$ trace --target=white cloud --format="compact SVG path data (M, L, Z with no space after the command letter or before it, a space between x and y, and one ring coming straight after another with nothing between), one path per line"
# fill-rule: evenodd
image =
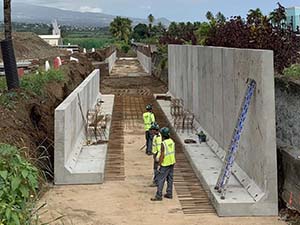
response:
M100 8L95 8L88 6L81 6L79 10L81 12L87 12L100 13L104 11Z

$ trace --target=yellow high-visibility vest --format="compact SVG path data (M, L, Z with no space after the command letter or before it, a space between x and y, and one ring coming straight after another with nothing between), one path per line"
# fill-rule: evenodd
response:
M161 162L161 166L167 166L174 165L176 163L175 152L175 145L174 141L170 138L168 139L167 139L162 142L164 149L164 158L162 164Z
M155 154L159 153L161 149L162 139L161 135L159 134L155 135L153 138L152 149L152 153Z
M152 123L155 122L155 117L153 113L151 112L145 112L143 115L144 125L145 131L148 131L150 128Z

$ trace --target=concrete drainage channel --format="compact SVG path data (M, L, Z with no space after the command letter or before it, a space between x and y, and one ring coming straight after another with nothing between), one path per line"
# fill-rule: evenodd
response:
M124 180L126 173L124 176L124 162L123 141L124 143L123 132L124 126L129 129L137 126L137 121L141 121L145 105L149 103L154 104L154 111L156 119L161 126L167 126L168 124L167 119L154 98L151 94L143 96L138 95L136 89L136 94L128 94L120 96L116 96L115 99L114 108L112 116L112 131L110 140L108 146L108 158L106 166L105 179L107 181L115 181ZM215 214L215 211L206 193L191 166L183 151L183 147L177 138L174 132L171 133L176 143L176 153L177 163L175 168L174 181L175 190L179 199L183 213L186 214Z

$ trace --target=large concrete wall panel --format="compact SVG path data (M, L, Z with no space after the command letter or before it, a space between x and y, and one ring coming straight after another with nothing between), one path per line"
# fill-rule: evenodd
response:
M223 95L222 93L223 101L223 123L224 147L229 146L237 118L237 114L235 109L236 108L227 103L229 102L233 103L235 100L235 94L234 75L233 77L235 65L234 64L234 53L235 52L230 49L223 49L223 55L222 59L223 63L223 74L222 78L223 84ZM227 148L223 149L227 151Z
M137 52L137 56L138 60L142 66L146 73L147 73L151 74L152 68L152 61L151 57L149 57L143 54L142 52L138 51Z
M110 74L112 70L114 65L115 65L115 63L117 59L117 53L115 50L105 61L107 64L108 62L109 72Z
M195 113L196 118L200 124L205 130L218 144L223 150L227 151L237 119L247 86L247 81L249 78L255 80L257 84L256 90L251 102L248 115L245 123L236 159L236 163L259 188L264 193L264 197L260 200L265 204L271 204L276 214L277 196L277 177L275 127L275 110L273 56L273 52L260 50L220 48L216 47L183 46L169 45L169 66L171 83L170 88L171 94L178 98L182 98L187 109Z
M82 147L85 143L85 128L87 111L94 106L99 96L99 89L100 77L99 70L94 70L83 82L56 108L55 113L55 166L54 170L55 176L55 183L62 184L72 182L72 170L73 170L77 159L80 153Z
M213 78L213 101L212 99L213 105L213 130L214 136L218 142L219 145L224 146L223 122L223 90L223 79L222 81L223 73L223 59L222 61L223 53L223 49L221 48L214 48L212 52L212 61L216 63L212 66L212 72L211 74Z

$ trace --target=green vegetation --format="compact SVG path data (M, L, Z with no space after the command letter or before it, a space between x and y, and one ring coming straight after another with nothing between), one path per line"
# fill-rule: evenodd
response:
M63 26L62 29L62 35L64 44L68 44L68 43L76 45L78 45L82 48L90 49L95 48L104 48L110 45L115 41L114 39L109 32L109 28L108 27L100 28L76 28L68 26Z
M64 38L63 40L64 44L68 44L68 43L76 45L78 45L82 48L90 49L95 48L104 48L109 46L114 43L114 39L113 38L109 38L105 37L103 38Z
M131 35L132 29L132 22L130 19L117 16L111 23L110 26L110 31L113 36L117 39L126 42L127 44Z
M300 64L294 64L289 67L285 69L284 68L283 74L288 77L299 78L300 78Z
M36 197L38 186L38 169L26 160L20 155L20 151L16 148L12 146L4 144L0 144L0 215L0 224L19 225L27 225L32 224L33 220L32 216L34 215L34 205Z
M132 35L133 39L138 40L144 39L148 37L149 32L148 30L148 26L145 24L140 23L134 27Z
M21 78L20 83L21 90L27 91L25 92L6 92L6 82L5 78L0 78L0 105L1 105L9 109L13 109L17 100L21 98L21 99L26 100L29 96L25 93L29 93L40 96L44 95L44 89L47 84L51 82L62 82L64 79L64 75L62 71L60 70L50 70L46 72L40 72L37 74L26 75Z
M0 77L0 91L3 90L5 90L7 86L6 85L6 81L5 77Z
M60 70L50 70L46 72L39 72L38 74L28 75L24 76L21 80L21 88L37 95L43 95L44 93L44 88L47 83L52 82L60 82L64 80L64 75L62 71Z

